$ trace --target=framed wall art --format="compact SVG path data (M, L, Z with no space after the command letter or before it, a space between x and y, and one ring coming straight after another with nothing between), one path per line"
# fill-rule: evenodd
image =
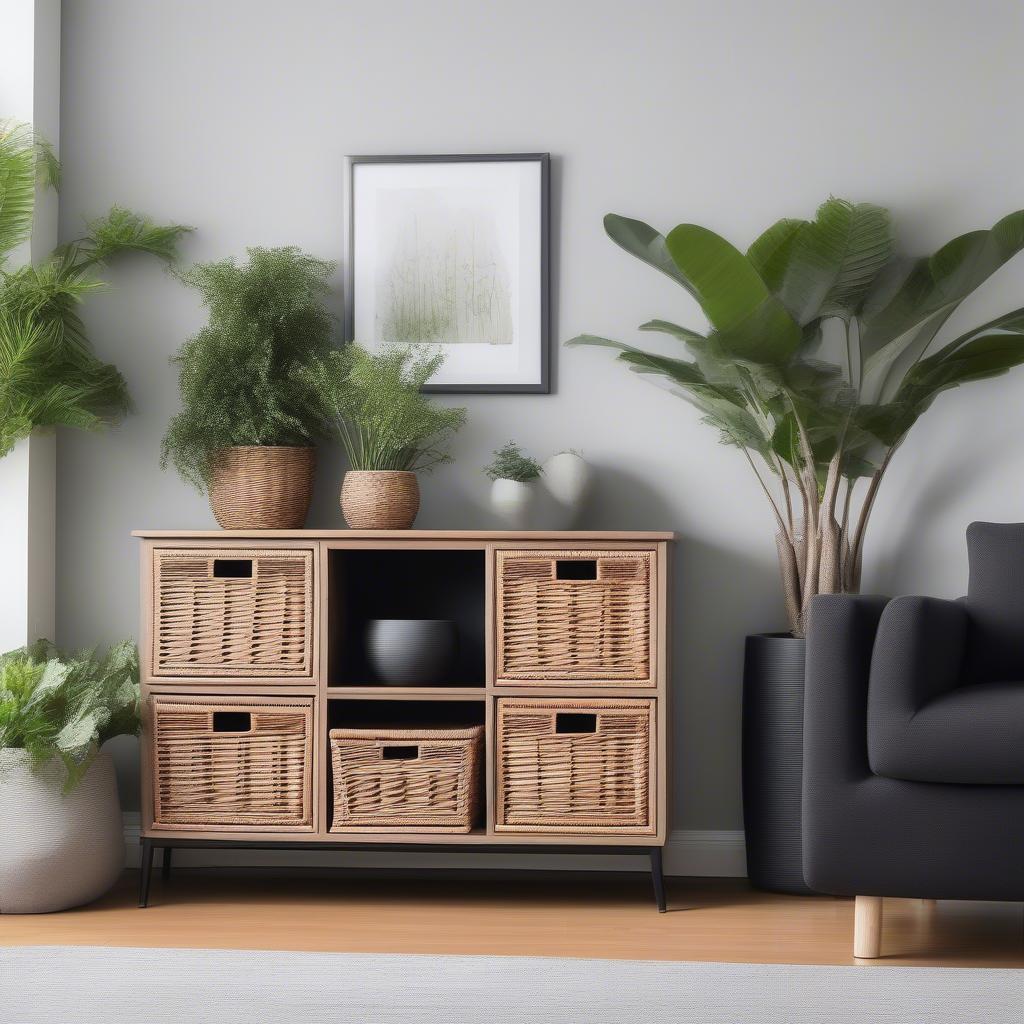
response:
M440 348L447 359L427 391L454 393L549 393L549 154L502 154L498 155L354 156L346 160L347 267L346 336L374 352L393 344L424 344Z

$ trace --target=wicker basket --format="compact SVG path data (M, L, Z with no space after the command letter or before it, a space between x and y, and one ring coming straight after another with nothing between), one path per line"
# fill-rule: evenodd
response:
M497 702L497 795L496 830L506 832L580 834L654 834L655 701L647 699L605 701L499 698Z
M153 675L164 677L232 677L313 678L313 553L312 549L158 548L154 551L152 654Z
M349 471L345 473L340 500L344 519L350 528L361 530L402 530L411 528L419 510L420 494L416 473L403 471Z
M335 729L330 731L334 796L332 832L371 831L400 827L407 831L469 833L479 813L482 787L483 726L467 728L427 729Z
M218 524L225 529L253 530L258 529L296 530L304 526L312 496L316 450L310 447L237 446L222 450L215 459L209 486L210 505Z
M233 831L311 831L312 699L244 698L235 699L159 697L152 700L152 734L154 826L190 830Z
M654 552L645 550L499 550L496 554L498 632L496 649L497 681L535 683L613 682L623 685L650 686L654 684L651 649L654 567Z

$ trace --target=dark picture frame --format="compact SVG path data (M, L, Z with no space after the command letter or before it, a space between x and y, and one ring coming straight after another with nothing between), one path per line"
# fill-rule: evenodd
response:
M539 346L536 379L528 382L441 383L424 386L424 392L459 394L549 394L551 389L550 344L551 325L550 272L550 155L546 153L508 154L394 155L368 155L348 156L345 160L344 201L346 247L344 333L346 341L366 339L355 339L356 309L356 189L357 169L365 165L423 165L514 162L538 164L540 180L539 209L539 251L537 259L539 299Z

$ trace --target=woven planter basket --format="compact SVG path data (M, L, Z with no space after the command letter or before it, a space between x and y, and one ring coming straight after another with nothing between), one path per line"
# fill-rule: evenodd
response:
M334 801L332 832L401 828L429 832L470 832L480 810L482 790L483 725L468 728L406 729L335 729L330 731Z
M271 529L288 530L301 529L304 525L312 496L316 450L310 447L258 446L237 446L221 450L215 460L209 486L210 505L218 524L225 529Z
M420 494L416 474L408 471L350 471L345 474L341 494L341 508L346 522L351 529L380 530L399 530L411 528L419 510Z

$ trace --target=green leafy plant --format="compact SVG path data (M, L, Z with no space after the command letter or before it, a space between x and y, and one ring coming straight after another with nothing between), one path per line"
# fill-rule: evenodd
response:
M961 234L929 257L898 258L889 213L881 207L831 198L820 207L814 220L783 219L771 226L743 252L707 228L683 223L664 236L645 223L615 215L605 217L605 231L619 246L675 281L699 304L711 327L700 331L658 319L639 328L671 337L687 357L650 351L587 334L568 343L615 348L619 359L637 372L657 375L696 406L725 442L743 451L772 507L790 627L800 636L809 601L815 594L859 590L866 528L882 479L909 431L941 392L965 383L996 376L1024 361L1024 308L1016 309L936 346L938 333L963 300L1024 247L1024 210L1009 214L990 229Z
M318 405L342 444L351 470L404 471L427 471L437 464L451 462L447 444L465 422L466 410L438 405L420 391L443 363L443 355L412 347L388 346L378 353L371 353L353 342L319 360L308 376L318 396Z
M169 263L175 259L177 244L188 228L178 225L157 225L143 216L118 207L87 225L87 234L61 246L37 266L6 267L13 252L31 235L37 179L56 189L61 171L50 147L36 137L28 126L3 121L0 125L0 458L36 428L64 426L93 430L118 422L131 408L126 381L113 365L104 363L94 354L78 311L79 304L91 292L103 286L98 274L122 254L141 251Z
M248 248L248 262L241 266L231 259L196 265L179 275L183 283L198 290L209 313L209 322L183 345L173 361L179 368L182 411L172 419L162 443L161 466L174 465L184 480L205 491L218 451L233 446L310 446L323 432L322 414L309 369L329 352L332 318L323 301L334 265L289 247L272 249Z
M493 461L484 468L484 473L492 480L502 479L519 482L526 482L539 478L542 473L542 467L538 461L524 454L517 443L511 440L495 451Z
M64 656L49 641L41 640L28 647L0 656L0 748L24 749L35 766L56 758L62 762L66 771L64 792L72 790L86 773L101 744L118 735L137 735L140 728L137 648L131 641L118 644L102 657L92 650Z

